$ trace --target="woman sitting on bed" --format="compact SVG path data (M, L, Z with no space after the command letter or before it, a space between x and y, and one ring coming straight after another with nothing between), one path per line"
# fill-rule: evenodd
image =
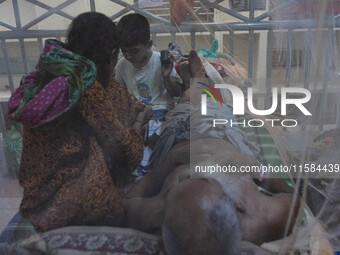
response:
M66 44L53 40L47 40L36 71L24 76L20 86L11 97L9 101L9 117L21 123L24 127L23 138L23 151L19 175L20 184L24 189L20 210L21 214L32 222L37 229L43 231L69 225L111 225L120 226L123 221L123 208L119 187L124 181L125 177L131 173L140 162L143 156L143 141L144 123L148 123L153 111L148 107L130 97L126 89L111 78L113 69L117 61L118 51L116 28L114 23L105 15L91 12L82 14L74 19L69 30Z

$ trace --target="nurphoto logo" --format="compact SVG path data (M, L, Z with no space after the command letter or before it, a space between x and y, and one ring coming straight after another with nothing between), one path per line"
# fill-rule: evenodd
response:
M306 116L310 116L312 115L303 104L307 103L311 99L311 95L310 91L304 88L292 87L285 87L280 89L281 103L281 116L287 116L287 105L294 105ZM264 125L264 122L270 122L273 128L278 121L284 127L295 127L299 123L294 119L265 119L252 119L247 122L245 120L241 122L233 122L232 120L224 119L214 119L213 126L230 124L231 125L241 125L246 126L246 124L251 127L259 127ZM215 88L229 90L232 96L232 106L234 115L245 115L245 97L243 91L237 86L229 84L215 84ZM250 112L255 115L262 116L266 116L274 113L278 106L278 88L272 88L272 104L270 108L262 110L255 108L253 104L253 90L249 87L247 90L247 104ZM213 94L204 88L198 88L207 93L201 95L201 115L207 115L207 94L211 97L216 105L217 104ZM218 98L222 107L222 102L216 90L212 87L204 83L199 82L199 84L203 85L212 91ZM294 95L302 95L302 98L289 98L287 94Z

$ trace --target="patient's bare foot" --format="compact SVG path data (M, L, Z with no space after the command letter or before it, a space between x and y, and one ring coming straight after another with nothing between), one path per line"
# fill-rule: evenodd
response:
M197 105L195 106L199 107L202 93L200 89L198 88L202 86L196 81L200 81L200 79L205 78L205 71L200 59L196 52L197 51L191 50L189 54L189 66L190 72L192 79L194 79L190 85L189 89L187 89L184 93L181 101L186 101L191 102L192 105Z
M186 91L190 86L191 73L190 72L189 62L187 61L180 63L180 76L184 84L184 91Z
M200 59L196 51L192 50L191 50L189 54L189 63L191 75L194 78L204 78L205 76L205 71Z

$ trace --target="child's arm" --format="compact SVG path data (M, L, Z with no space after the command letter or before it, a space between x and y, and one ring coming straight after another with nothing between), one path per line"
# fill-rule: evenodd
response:
M177 78L171 75L173 71L173 63L171 62L167 63L162 63L161 66L162 74L165 86L168 92L171 96L178 97L182 95L182 83L180 78L176 79Z

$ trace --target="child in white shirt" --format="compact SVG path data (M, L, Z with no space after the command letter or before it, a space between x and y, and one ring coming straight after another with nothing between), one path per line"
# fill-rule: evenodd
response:
M161 130L161 118L170 110L174 107L174 98L182 95L182 80L176 72L171 61L163 62L160 61L160 53L151 50L152 44L152 40L150 40L150 25L146 18L142 15L134 13L123 16L117 25L120 39L120 47L124 58L120 59L116 67L115 73L115 77L118 82L125 85L131 95L149 105L153 107L153 115L148 126L148 138L155 134L160 134ZM149 154L152 149L147 146L144 154L144 158L141 164L143 166L147 166Z

